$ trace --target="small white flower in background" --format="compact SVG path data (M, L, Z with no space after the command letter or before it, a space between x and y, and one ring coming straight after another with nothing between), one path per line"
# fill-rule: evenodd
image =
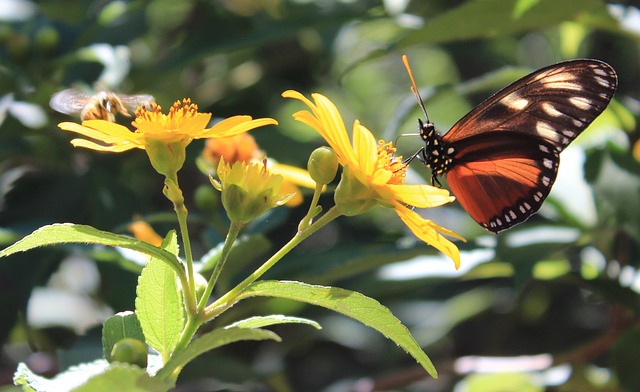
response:
M0 21L5 22L21 22L32 18L36 11L36 5L32 2L28 0L0 0Z
M48 123L48 118L44 110L39 105L31 103L19 101L15 101L12 92L1 97L0 98L0 126L5 120L8 113L25 126L31 128L40 128L44 126Z
M79 334L83 334L89 329L100 324L114 313L112 309L107 305L93 298L93 294L98 290L101 281L99 272L94 261L81 254L71 254L62 261L58 269L50 278L46 287L37 287L32 291L27 308L27 320L30 326L37 328L56 326L72 329Z
M88 61L95 61L100 63L105 67L96 81L96 85L104 88L115 89L120 86L129 72L131 66L130 57L130 51L128 47L122 45L114 46L103 43L95 44L79 49L78 53L81 59Z

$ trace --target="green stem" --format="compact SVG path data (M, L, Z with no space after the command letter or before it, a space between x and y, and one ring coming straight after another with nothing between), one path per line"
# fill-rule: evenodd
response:
M177 173L167 174L165 180L165 185L163 192L168 199L173 203L175 212L178 220L185 256L187 268L187 274L188 286L182 289L188 314L195 315L196 308L195 288L193 266L193 259L187 223L188 211L184 203L184 198L181 190L178 186Z
M203 319L192 315L187 315L187 321L178 341L171 355L172 357L186 348L197 331L199 327L203 324ZM178 372L182 369L172 369L171 376L177 378Z
M306 230L311 224L313 219L320 212L318 206L318 202L324 186L323 184L316 183L316 187L307 213L305 216L300 222L298 229L299 232Z
M197 307L198 313L202 312L211 294L229 255L233 245L239 234L244 224L237 222L232 222L230 226L218 261L215 266L207 285L206 290L201 298L199 298Z
M187 274L189 287L184 290L185 294L185 299L189 312L195 311L196 307L195 288L193 265L193 258L188 231L187 218L188 212L184 204L174 206L178 219L185 255L187 267Z
M335 219L342 215L338 208L334 206L315 222L304 230L298 231L294 237L278 251L243 281L213 303L205 308L202 316L205 321L209 321L217 316L233 305L237 296L260 277L301 242Z

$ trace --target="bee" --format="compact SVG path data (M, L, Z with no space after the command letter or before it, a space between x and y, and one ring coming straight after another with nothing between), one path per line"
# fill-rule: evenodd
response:
M154 97L150 95L124 95L118 94L108 91L101 91L93 94L81 91L75 88L71 88L60 91L54 94L49 103L51 108L61 113L68 114L75 114L80 113L80 117L82 121L95 119L106 120L114 123L117 112L130 118L129 110L135 111L136 107L155 101Z

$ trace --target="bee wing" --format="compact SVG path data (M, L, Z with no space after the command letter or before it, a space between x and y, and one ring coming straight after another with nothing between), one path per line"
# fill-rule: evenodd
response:
M51 98L49 104L51 108L61 113L68 114L73 114L81 112L93 95L74 89L67 89L56 93Z
M144 94L136 95L124 95L118 94L118 97L121 101L124 106L130 111L135 112L137 107L142 106L151 102L155 102L155 98L153 96Z

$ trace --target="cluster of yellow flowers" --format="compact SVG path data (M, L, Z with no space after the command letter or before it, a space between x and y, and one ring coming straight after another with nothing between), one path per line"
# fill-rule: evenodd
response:
M153 168L168 179L173 179L184 163L186 147L195 139L208 139L202 156L215 170L219 178L213 183L222 193L222 202L232 221L247 222L258 217L271 208L286 203L299 204L302 200L297 186L315 188L318 181L330 182L336 174L332 163L316 165L313 176L303 169L270 163L247 131L267 125L277 125L277 121L270 118L253 119L249 116L232 116L208 128L212 114L198 112L198 107L188 99L174 103L166 115L158 104L152 103L138 109L133 123L134 131L122 125L103 120L87 120L81 124L66 122L59 124L60 129L74 132L88 138L77 138L70 141L74 146L109 152L121 152L136 148L146 150ZM334 198L337 209L341 215L350 216L360 214L377 205L393 209L401 219L418 238L450 257L458 268L460 260L458 248L446 236L462 239L459 235L419 215L414 209L436 207L455 200L447 190L423 184L405 184L406 166L396 154L392 143L376 140L370 131L356 120L350 138L338 109L328 98L320 94L311 94L311 100L292 90L283 92L283 97L299 100L309 108L293 114L295 119L315 129L327 142L342 169L341 178L336 188ZM318 180L318 176L329 179Z

